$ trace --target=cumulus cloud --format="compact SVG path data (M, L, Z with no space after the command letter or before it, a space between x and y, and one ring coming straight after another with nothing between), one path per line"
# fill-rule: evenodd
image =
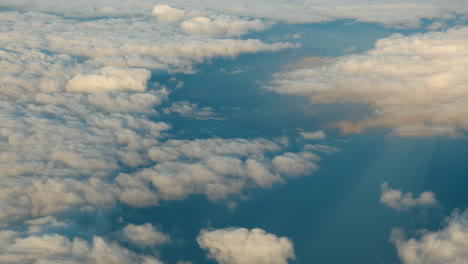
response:
M437 205L437 201L434 193L430 191L426 191L421 193L418 198L413 198L413 194L409 192L403 194L401 190L397 189L392 189L388 187L388 183L384 182L381 186L381 193L380 202L398 211L405 211L410 209L414 207L429 206Z
M157 17L157 19L162 21L169 22L173 22L181 20L186 14L183 10L176 8L164 4L160 4L153 7L152 14Z
M143 247L152 247L160 245L169 241L169 236L158 230L150 223L146 223L142 225L138 225L128 224L123 230L123 237L127 240L136 245Z
M136 91L146 91L147 83L151 75L150 71L143 69L126 69L114 67L105 67L100 69L95 73L87 75L79 74L70 79L67 85L67 91L72 92L85 92L89 93L107 91L123 90Z
M181 24L181 28L187 33L192 34L214 36L238 36L243 35L252 31L261 31L269 28L273 23L271 22L266 22L259 19L250 20L246 18L241 18L233 16L221 15L213 15L208 17L200 16L194 17L184 21Z
M97 236L91 241L72 236L69 229L62 234L56 230L67 229L67 214L108 210L122 203L132 206L155 206L162 200L179 200L194 194L202 194L215 202L240 196L249 188L268 188L289 178L311 174L318 166L319 159L312 148L290 153L284 139L240 138L175 139L176 131L171 130L170 113L196 119L214 118L213 109L184 101L162 106L168 101L169 89L155 82L152 73L195 73L194 66L216 57L234 57L241 54L280 50L297 46L287 42L266 43L256 39L239 39L239 35L268 28L272 24L266 20L209 11L201 12L161 5L154 7L154 1L138 1L129 6L127 1L94 1L85 5L79 1L60 3L42 0L31 1L2 1L2 20L0 30L0 131L0 263L145 263L160 263L157 259L133 252L104 237ZM150 224L126 226L120 233L126 242L145 249L168 241L169 237Z
M151 160L158 162L155 166L147 168L132 174L120 173L116 180L123 190L119 200L134 206L145 206L157 204L159 200L179 200L193 194L204 194L211 200L223 200L240 193L247 188L268 188L275 183L283 182L285 177L295 177L312 174L318 167L317 163L321 158L309 151L303 151L299 153L292 153L288 152L278 153L282 148L273 141L260 138L251 140L243 139L229 139L211 138L202 140L170 140L149 150L148 154ZM157 193L150 191L157 188Z
M369 110L369 114L356 121L347 120L333 125L340 127L344 133L363 133L367 128L380 127L390 128L395 134L402 136L459 136L468 130L468 124L465 117L468 113L468 93L466 89L467 78L464 69L468 67L468 54L466 48L468 44L468 27L460 26L444 32L434 32L404 36L398 34L377 41L374 48L364 53L329 59L309 60L310 66L276 74L270 86L265 88L284 94L301 95L310 96L312 103L356 103L366 105Z
M129 9L128 5L119 11L119 1L110 9L106 3L97 0L83 10L83 3L66 3L47 10L41 9L48 4L40 1L26 5L22 1L4 5L15 8L3 10L0 38L0 81L1 85L0 102L1 122L0 139L0 219L5 223L26 221L31 218L51 216L70 209L109 208L120 202L136 205L156 205L160 199L181 199L193 193L205 194L214 199L222 199L223 195L212 195L216 183L222 187L221 193L239 194L253 182L252 186L270 187L272 183L281 181L281 176L269 171L269 160L262 155L280 155L283 149L273 141L261 139L246 140L236 145L237 139L226 140L218 145L218 139L206 140L214 149L196 152L197 140L170 141L170 123L160 121L160 116L174 113L191 118L202 119L213 118L213 109L186 102L175 103L159 112L157 108L167 101L169 90L151 80L151 71L178 72L193 72L193 66L215 57L234 57L240 54L279 50L294 46L289 43L265 43L257 39L234 39L209 35L192 36L181 29L175 18L184 16L185 11L165 6L145 5L144 10L140 3ZM197 164L216 178L208 188L200 187L207 180L193 171L194 178L181 181L170 181L172 177L182 176L168 169L177 167L180 173ZM245 165L236 176L238 183L230 186L228 180L238 161ZM149 172L158 170L162 175L142 180L138 176ZM121 171L136 175L134 180L126 180ZM237 18L229 16L229 23L234 23Z
M140 264L162 264L159 260L149 256L140 255L122 247L114 242L108 243L101 237L95 236L91 242L78 238L71 239L59 234L45 234L28 236L18 232L8 231L0 231L0 261L3 263L51 263L61 264L65 263L94 264L110 264L108 263L123 264L133 263Z
M290 239L283 237L277 237L276 235L268 233L261 229L257 228L250 230L243 228L226 228L228 229L208 230L202 230L197 238L198 243L201 248L208 251L208 257L214 259L221 264L241 264L246 263L269 264L287 264L289 260L295 259L293 244Z
M443 264L447 263L460 264L468 263L468 213L466 212L461 214L455 213L448 219L446 228L436 231L426 231L418 238L405 239L402 229L394 229L392 233L391 240L396 246L401 260L405 264Z

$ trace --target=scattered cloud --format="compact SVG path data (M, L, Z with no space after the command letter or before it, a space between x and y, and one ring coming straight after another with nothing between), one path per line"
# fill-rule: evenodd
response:
M394 229L392 233L391 240L396 246L401 260L405 264L443 264L447 263L460 264L468 263L468 251L466 250L468 246L468 212L460 214L455 212L447 221L447 226L441 230L435 231L424 231L418 239L414 238L406 239L401 229Z
M121 264L135 263L138 264L161 264L160 261L152 257L138 254L123 247L114 242L107 242L101 237L95 236L91 242L78 238L69 239L65 236L58 234L25 235L19 232L7 230L0 232L0 261L3 263L51 263L61 264L65 263L92 264L106 264L110 263Z
M179 101L177 102L173 102L170 107L164 108L163 111L166 114L176 114L185 117L189 117L195 119L202 120L213 119L217 119L222 120L222 118L216 117L216 114L211 107L200 107L195 103L191 103L187 101Z
M380 127L390 128L394 134L411 137L418 136L461 136L468 130L468 124L465 117L468 113L468 93L465 88L468 80L463 69L468 68L468 54L466 50L468 43L468 27L458 26L443 32L432 32L407 36L397 34L377 41L374 48L364 53L329 59L312 60L312 65L291 71L275 74L272 84L264 88L284 94L309 96L313 104L326 103L356 103L366 105L369 109L369 114L356 121L346 120L334 125L340 128L345 134L365 132L367 128Z
M421 193L418 198L413 198L413 194L409 192L403 194L401 190L397 189L392 189L389 187L387 181L381 185L381 194L380 201L381 203L398 211L406 211L414 207L429 206L433 206L437 204L437 201L434 193L430 191L426 191Z
M320 131L304 132L299 132L299 135L303 137L304 139L311 140L318 140L323 139L327 136L326 135L323 131L318 130Z
M250 230L243 228L226 228L228 229L208 230L201 230L197 240L201 248L208 251L208 257L214 259L220 264L241 264L246 263L269 264L287 264L289 259L295 259L293 244L291 240L285 237L277 237L276 235L268 233L261 229L257 228Z
M132 243L141 247L152 247L160 245L166 243L170 240L169 236L156 229L151 223L146 223L142 225L138 225L128 224L123 230L123 238L128 241Z

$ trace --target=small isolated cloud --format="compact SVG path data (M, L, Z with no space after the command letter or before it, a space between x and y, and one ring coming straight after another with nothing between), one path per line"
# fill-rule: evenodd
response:
M173 113L185 117L189 117L200 120L215 119L222 119L218 117L217 118L215 113L212 108L208 107L199 107L198 104L185 101L179 101L171 104L171 106L164 109L163 110L165 114L169 114Z
M276 235L268 233L261 229L257 228L250 230L243 228L229 228L225 229L220 229L211 231L207 230L202 230L197 238L197 241L201 248L208 251L208 257L215 260L220 264L244 264L248 263L263 264L287 264L289 260L295 259L293 244L290 239L283 237L277 237Z
M430 191L426 191L421 193L419 197L413 198L413 194L409 192L403 194L401 190L397 189L392 189L388 187L388 183L384 182L381 186L381 194L380 201L381 203L398 211L405 211L410 209L414 207L431 206L436 205L437 201L434 193Z
M123 230L123 238L128 241L138 246L143 247L152 247L160 245L165 243L170 240L169 236L158 230L150 223L146 223L142 225L138 225L128 224Z
M327 136L326 135L323 131L318 130L320 131L304 132L299 132L299 133L304 139L311 140L316 140L323 139Z
M461 214L455 213L448 219L448 223L446 227L440 230L432 232L428 231L423 232L418 239L414 238L406 239L401 229L394 229L392 233L391 240L396 246L400 258L404 264L464 264L468 263L468 213L466 212Z
M284 94L310 96L312 104L352 103L365 105L369 111L355 120L347 120L331 125L341 128L343 133L361 133L370 128L387 128L397 135L410 137L421 136L459 136L468 131L468 91L466 87L468 76L465 69L468 68L468 27L460 26L441 32L432 32L407 36L397 34L377 41L374 48L364 53L351 55L330 59L312 59L310 64L294 70L275 74L271 85L264 88Z

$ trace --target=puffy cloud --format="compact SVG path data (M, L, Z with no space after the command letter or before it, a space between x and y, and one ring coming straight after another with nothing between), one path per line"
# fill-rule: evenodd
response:
M91 243L79 238L70 239L62 235L56 234L48 234L28 236L14 231L0 231L0 261L3 263L54 263L58 264L60 263L99 264L107 264L109 263L122 264L134 263L139 264L161 264L160 261L150 256L139 255L124 248L115 243L108 243L102 237L95 236Z
M388 183L384 182L381 186L381 193L380 202L398 211L405 211L414 207L423 206L432 206L438 203L433 192L429 191L422 192L417 198L413 198L413 194L408 192L408 193L403 194L401 190L397 189L392 189L388 187Z
M344 121L334 125L340 127L344 133L363 132L366 128L379 127L391 128L394 133L401 136L459 136L468 130L468 123L465 118L468 113L468 92L465 88L468 80L464 70L468 65L468 54L466 48L468 44L468 27L459 26L444 32L434 32L404 36L398 34L377 41L374 49L364 53L331 59L318 59L309 61L309 67L276 74L270 86L265 88L284 94L301 95L310 96L312 103L356 103L366 105L369 109L369 114L357 121Z
M164 21L167 22L173 22L181 20L185 15L186 14L183 10L176 8L164 4L160 4L153 7L152 14L156 16L158 20Z
M150 72L194 72L194 66L216 57L234 57L241 54L280 50L296 46L290 43L265 43L257 39L228 38L269 27L271 23L264 20L217 13L212 11L198 12L161 5L155 7L152 1L129 3L119 0L112 2L98 0L85 5L79 1L55 4L47 0L10 2L2 3L0 31L0 113L0 222L0 263L160 263L157 259L137 254L97 235L92 241L72 237L67 221L68 213L77 214L91 210L103 211L122 203L134 206L157 205L159 201L181 199L193 194L202 194L213 200L228 199L232 196L242 196L248 188L270 188L273 184L285 181L287 176L307 175L317 168L319 159L309 148L297 153L289 153L283 139L242 138L174 139L176 132L171 131L169 114L173 113L196 119L213 118L213 109L186 102L177 102L167 107L162 106L168 99L169 89L154 82ZM143 248L153 247L166 241L170 238L149 224L126 226L121 233L127 241ZM200 31L200 26L207 27L209 31ZM56 232L64 229L67 236ZM200 22L199 17L210 18Z
M78 74L69 81L67 85L67 91L72 92L84 92L91 93L105 91L125 90L142 92L146 90L147 82L151 75L150 71L143 69L126 69L114 67L105 67L100 69L96 72L88 75Z
M123 235L125 239L136 245L143 247L152 247L160 245L169 241L169 236L156 229L151 223L146 223L142 225L136 225L130 224L126 226L123 230Z
M0 74L0 110L1 114L0 141L0 218L4 223L19 222L33 218L51 216L70 209L109 208L120 202L142 205L154 205L161 199L179 199L191 194L214 192L198 188L204 180L192 179L171 185L163 180L175 174L169 171L154 182L163 189L135 187L132 182L122 180L121 171L139 175L156 168L163 171L171 166L187 170L191 169L185 157L197 159L223 184L223 193L240 194L244 181L231 187L226 179L236 162L215 159L216 153L235 159L239 152L247 151L250 159L273 151L281 152L281 148L271 141L265 140L270 148L258 147L257 140L247 140L238 145L227 142L206 151L196 154L197 140L186 140L177 150L176 141L168 140L170 125L162 121L156 108L167 100L168 89L150 80L152 70L192 72L192 66L215 57L233 57L246 52L274 51L293 46L289 43L264 43L256 39L235 39L187 35L178 24L155 20L150 13L140 14L130 11L118 18L111 15L120 13L114 10L104 16L83 20L79 14L82 6L71 3L47 13L3 10L0 38L0 65L3 70ZM212 118L213 113L210 108L199 108L195 103L174 103L161 114L175 113L198 119ZM262 182L260 186L270 186L272 182L277 182L280 176L268 174L254 166L249 166L242 174ZM41 10L41 6L33 3L24 9ZM181 195L173 193L182 187ZM165 159L171 164L163 164ZM142 181L137 177L134 182Z
M456 213L449 218L447 226L440 230L432 232L426 231L417 239L415 238L405 239L401 229L394 229L392 233L391 240L396 246L401 260L406 264L444 264L446 263L461 264L468 262L468 212L461 214Z
M124 202L134 206L145 206L157 204L158 200L179 200L193 194L204 194L211 200L223 200L241 193L244 189L255 187L268 188L275 183L282 182L284 176L293 177L311 174L318 166L319 157L309 151L305 151L298 153L292 153L286 152L281 154L275 153L282 149L274 142L260 138L255 140L239 139L226 139L213 138L201 140L170 140L149 150L148 155L154 161L158 162L156 165L131 174L121 173L116 179L123 191L120 198ZM149 190L158 189L157 194Z
M34 85L52 89L71 79L68 89L83 89L82 85L111 89L142 89L148 73L135 69L131 69L130 76L121 73L119 68L148 68L176 72L194 72L193 65L217 57L234 57L240 54L273 51L295 47L292 43L264 43L257 39L241 39L219 38L215 36L190 36L177 24L162 22L152 19L150 15L135 17L107 18L84 21L80 19L66 19L59 15L47 15L42 13L28 12L2 11L5 22L1 26L0 43L4 49L0 54L3 65L8 72L3 78L14 85L24 86L26 80L34 79ZM13 73L22 80L11 79ZM234 25L237 18L231 18ZM41 82L37 83L38 75Z
M191 18L186 20L181 23L181 28L187 33L192 34L214 36L238 36L243 35L252 31L261 31L269 28L272 24L272 22L265 22L259 19L251 20L245 18L241 18L232 16L222 15L214 15L207 17L203 16L199 16Z
M228 229L208 230L202 230L197 238L198 243L201 248L208 251L208 256L221 264L241 264L246 263L269 264L287 264L289 259L295 259L293 244L287 237L278 237L273 234L267 233L264 230L257 228L250 230L243 228L226 228Z

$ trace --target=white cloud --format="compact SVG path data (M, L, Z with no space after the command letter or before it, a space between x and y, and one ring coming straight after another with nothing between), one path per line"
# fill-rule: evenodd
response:
M158 20L164 21L167 22L173 22L181 20L185 15L186 14L183 10L172 7L168 5L162 4L160 4L153 7L152 14L156 16Z
M118 264L126 264L130 263L141 264L161 264L160 261L150 256L140 255L120 246L114 242L110 243L105 241L102 237L95 236L91 242L78 238L71 239L59 234L50 234L26 235L19 232L7 230L8 231L0 231L0 262L5 263L39 263L62 264L66 263L73 264L107 264L111 263Z
M233 15L257 18L262 18L283 21L289 23L316 23L346 19L355 20L361 22L379 23L389 27L419 27L422 19L451 19L457 16L464 17L468 12L468 7L464 0L388 0L376 2L371 2L364 0L332 0L328 1L310 0L295 1L281 0L257 0L253 1L245 0L232 1L224 0L215 1L207 0L194 1L176 0L159 1L155 14L157 18L167 21L178 21L193 10L201 10L197 12ZM154 7L154 1L148 0L142 0L129 5L127 0L114 0L111 5L108 0L97 0L85 5L80 1L76 1L64 3L57 0L37 0L33 2L24 0L5 0L1 3L6 7L19 8L26 10L61 13L69 17L87 17L91 18L103 16L140 16L150 12Z
M379 127L391 128L394 133L401 136L459 136L468 130L468 123L465 118L468 113L468 94L465 84L468 80L464 69L468 67L468 55L466 47L468 43L468 27L456 27L444 32L434 32L404 36L398 34L377 41L374 48L368 52L331 59L312 60L309 67L276 74L270 86L265 88L284 94L301 95L310 96L312 103L357 103L366 105L369 109L369 114L358 121L344 121L334 125L340 127L344 133L364 132L366 128Z
M213 15L207 17L203 16L199 16L191 18L182 22L181 27L186 33L199 35L218 36L240 36L248 33L252 31L261 31L269 28L273 23L271 22L266 22L259 19L251 20L245 18L241 18L233 16L221 15Z
M211 107L199 107L197 103L191 103L187 101L179 101L177 102L173 102L170 107L164 108L163 111L165 114L169 114L173 113L184 117L188 117L200 120L215 119L223 119L215 116L216 114Z
M173 73L178 72L193 73L195 65L217 57L234 57L241 54L280 50L297 46L290 43L265 43L257 39L239 39L240 35L269 28L271 21L209 11L196 11L159 5L154 8L154 1L138 1L129 6L128 1L94 1L84 4L80 1L56 2L52 0L22 1L2 1L0 32L0 123L0 238L0 263L84 263L88 264L127 263L161 263L152 257L140 255L96 235L92 242L70 236L71 227L66 225L68 214L105 210L122 203L134 206L155 206L162 200L183 199L192 194L202 194L213 200L221 200L244 195L244 191L250 188L270 188L273 184L285 181L287 176L307 175L317 168L319 159L309 150L293 153L288 152L284 139L241 138L172 139L177 131L172 131L168 120L171 113L199 119L213 118L214 112L210 107L198 107L197 103L177 102L163 109L169 93L167 88L151 80L151 72ZM143 248L157 246L170 238L148 223L141 226L129 225L121 232L127 241ZM26 225L24 232L8 230L11 225L19 226ZM55 232L63 229L67 236ZM207 32L199 29L208 26Z
M283 237L278 237L273 234L267 233L264 230L257 228L250 230L243 228L226 228L228 229L208 230L202 230L197 238L198 243L201 248L208 251L208 257L214 259L220 264L242 264L246 263L267 264L287 264L289 259L295 259L293 244L290 239Z
M434 206L437 202L434 192L428 191L422 192L417 198L413 198L413 194L409 192L403 194L401 190L397 189L392 189L388 187L388 183L384 182L381 186L381 193L380 202L398 211L405 211L410 209L414 207L429 206Z
M287 153L277 154L281 149L277 143L260 138L252 140L242 139L226 139L212 138L203 140L170 140L149 150L148 155L154 161L158 162L155 166L147 168L132 174L121 173L116 179L123 191L120 198L123 202L136 206L145 206L157 204L158 200L179 200L193 194L204 194L211 200L223 200L241 193L244 189L254 187L269 188L272 184L282 182L284 176L293 177L301 176L310 174L318 168L319 157L308 151L297 153ZM157 189L158 193L152 193L150 189Z
M138 225L128 224L123 230L123 234L124 238L132 243L142 247L152 247L160 245L165 243L169 241L169 236L156 229L151 223L146 223L142 225Z
M67 91L72 92L82 92L91 93L103 91L107 91L124 90L141 92L146 90L147 82L151 75L150 71L143 69L128 69L113 67L105 67L98 70L97 72L85 75L79 74L72 78L67 85Z
M404 264L444 264L448 263L455 264L463 264L468 262L468 213L460 214L456 213L449 218L447 226L440 230L432 232L426 231L417 239L415 238L405 239L402 230L398 229L393 229L391 240L396 245L400 258Z
M299 132L299 136L300 134L304 139L311 140L316 140L323 139L327 136L326 135L323 131L318 130L320 131L304 132Z

